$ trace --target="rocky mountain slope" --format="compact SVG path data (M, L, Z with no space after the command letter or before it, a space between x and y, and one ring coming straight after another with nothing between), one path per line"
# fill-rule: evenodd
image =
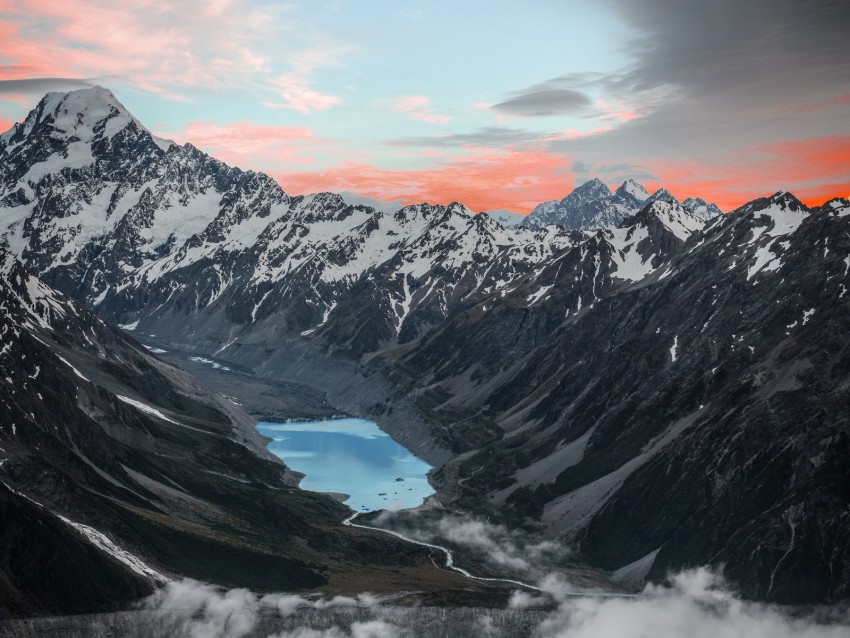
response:
M400 360L409 377L422 380L422 390L439 399L430 416L446 423L466 414L498 425L504 434L443 471L457 476L470 505L485 497L498 509L543 522L553 535L572 539L592 562L624 575L660 578L669 570L697 564L725 564L728 575L750 596L791 602L835 600L848 595L847 475L848 409L848 283L850 202L838 199L812 210L785 193L753 202L695 233L657 269L637 282L619 285L596 257L566 273L537 304L531 305L522 287L483 314L475 309L457 315L440 332Z
M0 521L0 616L52 613L77 613L122 608L172 577L189 576L226 585L273 590L313 589L345 590L353 572L370 579L374 587L386 581L420 583L433 571L436 588L448 586L445 577L408 546L340 525L348 510L330 498L296 489L296 477L267 452L250 419L223 396L210 394L184 372L158 360L127 337L33 277L8 253L0 250ZM387 553L387 541L398 546Z
M847 363L848 203L840 199L809 209L786 192L753 202L727 215L699 198L680 203L663 188L652 195L631 180L613 192L594 179L560 201L540 205L521 228L510 229L459 204L410 206L391 213L348 204L337 194L291 197L266 176L225 166L190 146L169 145L151 136L104 90L48 95L22 124L0 137L0 241L40 277L128 331L284 376L311 375L311 382L340 395L349 384L361 397L352 410L387 424L408 423L394 434L430 447L445 464L434 478L456 505L546 527L550 535L573 542L583 556L630 584L664 577L667 570L701 564L726 565L727 574L751 597L789 602L823 602L846 597L850 571L845 460L848 441Z
M588 235L553 228L507 230L487 216L479 216L457 203L446 206L416 205L389 214L364 206L351 206L334 193L292 198L267 176L225 166L189 145L179 146L154 138L104 89L47 95L25 121L0 137L0 205L4 210L0 241L38 276L115 322L158 334L191 319L194 342L227 343L246 333L273 331L306 336L325 330L334 344L360 354L411 341L452 314L472 293L497 291L558 251L584 241ZM632 203L621 210L636 213L642 188L630 181L614 197Z

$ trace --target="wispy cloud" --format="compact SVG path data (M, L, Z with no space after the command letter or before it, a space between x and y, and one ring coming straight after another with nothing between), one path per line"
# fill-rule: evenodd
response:
M48 75L61 77L118 78L170 99L186 98L190 90L221 90L231 88L267 96L267 101L300 111L324 109L339 103L341 99L313 87L316 73L329 65L338 64L343 50L351 49L325 39L318 47L308 25L297 23L285 4L260 4L242 0L220 0L214 3L143 0L129 5L102 0L78 0L72 3L32 0L25 3L0 0L0 37L4 43L4 57L20 70L19 78Z
M794 616L779 607L740 600L718 574L704 568L699 568L671 576L669 586L648 586L637 598L572 597L576 589L555 576L545 579L540 585L560 602L557 612L550 614L536 629L535 635L541 638L634 638L646 636L661 638L738 638L744 636L751 638L838 638L850 630L850 618L845 610L830 610L822 617L807 615ZM523 600L515 598L515 607L522 607Z
M214 122L194 122L176 131L157 131L158 136L173 139L179 143L189 142L226 163L252 169L269 171L289 165L301 165L315 161L316 153L329 149L331 142L315 137L311 128L300 126L278 126L258 124L247 120L221 124Z
M262 101L262 104L271 108L282 108L291 109L303 113L308 113L316 111L324 111L343 102L340 97L318 91L310 87L308 78L294 73L290 73L279 76L270 82L275 89L279 101L271 100Z
M465 555L482 562L522 573L524 577L539 578L551 571L556 565L561 564L572 554L569 548L557 542L506 528L502 525L494 524L479 518L441 513L435 517L433 512L423 512L403 511L396 513L384 511L377 520L380 527L394 530L421 541L439 544L462 550Z
M850 107L850 93L846 93L819 102L800 105L789 109L791 112L799 114L808 113L840 107Z
M526 130L495 126L481 128L468 132L401 138L389 141L387 145L396 146L456 148L467 146L478 147L500 147L535 143L539 143L542 134Z
M499 112L517 116L544 116L582 113L592 106L592 101L587 95L574 89L551 86L540 86L518 93L506 100L493 105L492 109Z
M13 79L0 79L0 95L28 93L34 92L39 93L51 91L65 91L83 88L88 88L92 86L91 82L85 79L69 78L37 77L39 78ZM0 74L2 74L2 69L0 69Z
M286 57L291 71L273 78L270 83L277 93L277 97L263 103L271 108L287 108L303 113L327 110L342 103L342 98L313 88L313 77L322 68L339 66L342 58L351 53L352 46L331 41L324 37L322 44L309 46Z
M435 618L459 623L451 628L469 635L506 635L499 627L521 628L538 638L682 638L843 638L850 629L850 615L845 607L823 608L805 613L792 613L780 607L741 600L717 574L703 567L671 576L669 585L649 585L638 597L604 597L586 594L554 574L541 580L542 595L514 592L505 613L476 609L436 616L427 609L412 607L383 607L380 599L368 594L311 599L291 594L268 594L261 596L245 589L225 590L189 579L172 582L144 602L143 608L150 619L150 635L166 635L181 638L244 638L249 635L264 635L270 638L405 638L414 634L423 635ZM555 610L533 615L524 612L528 607L548 608Z
M343 607L359 607L369 609L381 600L366 592L355 597L341 596L330 598L308 599L294 594L268 594L261 596L246 589L226 590L190 579L171 582L142 603L143 609L152 612L154 619L150 634L183 638L242 638L257 629L261 616L273 615L280 619L287 619L302 610L327 610ZM295 632L278 633L268 638L284 638L288 636L307 638L338 638L374 636L401 636L402 630L376 619L351 622L347 630L335 627L327 632L307 630L306 634L297 627Z
M403 113L412 119L431 124L448 124L453 118L447 115L441 115L434 113L429 98L425 96L404 96L391 100L385 100L378 103L388 105L392 110Z

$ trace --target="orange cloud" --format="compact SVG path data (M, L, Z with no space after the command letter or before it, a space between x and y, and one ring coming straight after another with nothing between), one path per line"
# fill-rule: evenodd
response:
M845 107L850 106L850 93L846 93L818 103L804 105L791 109L791 112L798 114L808 113L821 110L844 106Z
M467 158L443 161L442 165L435 168L414 170L386 169L363 163L347 163L325 170L313 172L290 172L277 175L282 187L289 192L302 193L321 191L351 191L386 201L400 200L405 203L429 202L440 203L459 201L476 210L505 209L526 213L541 201L563 197L573 186L572 179L567 173L572 162L570 158L541 151L512 151L490 152L482 150Z
M850 136L829 136L771 143L744 149L719 157L690 161L655 160L647 163L660 180L651 187L665 186L679 197L698 195L715 202L725 210L731 210L757 197L783 190L790 191L807 204L816 205L832 197L850 195Z

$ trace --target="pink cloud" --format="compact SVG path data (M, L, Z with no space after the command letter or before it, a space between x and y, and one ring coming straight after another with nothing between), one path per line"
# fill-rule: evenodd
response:
M434 114L432 111L429 98L425 96L403 96L389 103L392 110L403 113L412 119L424 122L430 124L447 124L452 118L451 116Z
M14 121L6 119L0 116L0 133L3 133L9 130L15 123Z
M563 197L572 187L573 183L567 169L572 163L571 158L540 151L494 151L477 150L469 157L442 160L438 167L415 170L387 169L364 163L347 162L329 169L310 172L285 172L277 175L284 190L296 193L323 191L351 191L386 201L402 200L405 204L427 201L438 203L461 201L475 210L506 209L526 213L543 200Z
M221 124L210 122L193 122L179 131L166 131L156 133L179 143L191 142L195 146L229 164L269 172L291 165L298 166L315 161L315 154L320 151L330 151L329 141L315 137L311 129L299 126L280 126L256 124L246 120L239 122Z
M142 88L170 98L181 98L187 88L252 88L279 98L280 92L275 80L284 83L283 101L301 109L333 105L335 99L311 88L309 74L332 60L341 49L329 44L323 54L313 54L311 47L298 51L298 38L281 39L279 34L288 32L285 12L277 5L258 5L247 0L218 0L208 3L197 3L174 0L138 0L132 3L116 3L110 0L76 0L72 2L33 0L23 3L12 0L0 0L0 35L5 63L30 69L22 76L44 75L52 77L123 78ZM274 60L286 60L282 67L275 67Z
M617 99L610 102L603 100L597 100L595 104L604 114L603 119L612 120L618 123L624 123L641 118L645 114L635 105L631 105L622 100Z
M283 102L265 101L264 105L274 108L286 108L295 110L301 113L307 113L315 111L323 111L341 103L341 98L311 89L308 85L307 79L293 73L280 76L271 82L276 89Z

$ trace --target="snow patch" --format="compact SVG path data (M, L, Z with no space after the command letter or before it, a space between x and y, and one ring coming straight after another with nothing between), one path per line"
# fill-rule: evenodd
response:
M162 354L167 352L168 351L162 349L150 346L143 344L144 349L145 348L152 353L157 354Z
M191 361L203 363L211 366L215 369L219 369L225 371L231 371L231 368L227 367L212 360L197 356L193 356L189 357L190 362Z
M806 324L810 318L815 312L815 308L812 308L804 312L803 315L802 325L806 325Z
M532 306L544 296L554 285L542 286L536 291L527 297L528 307Z
M165 415L159 410L139 401L130 398L125 396L116 394L116 398L128 404L145 413L176 425L183 425Z
M70 368L78 377L87 382L91 381L86 377L68 361L59 355L57 354L57 358Z

